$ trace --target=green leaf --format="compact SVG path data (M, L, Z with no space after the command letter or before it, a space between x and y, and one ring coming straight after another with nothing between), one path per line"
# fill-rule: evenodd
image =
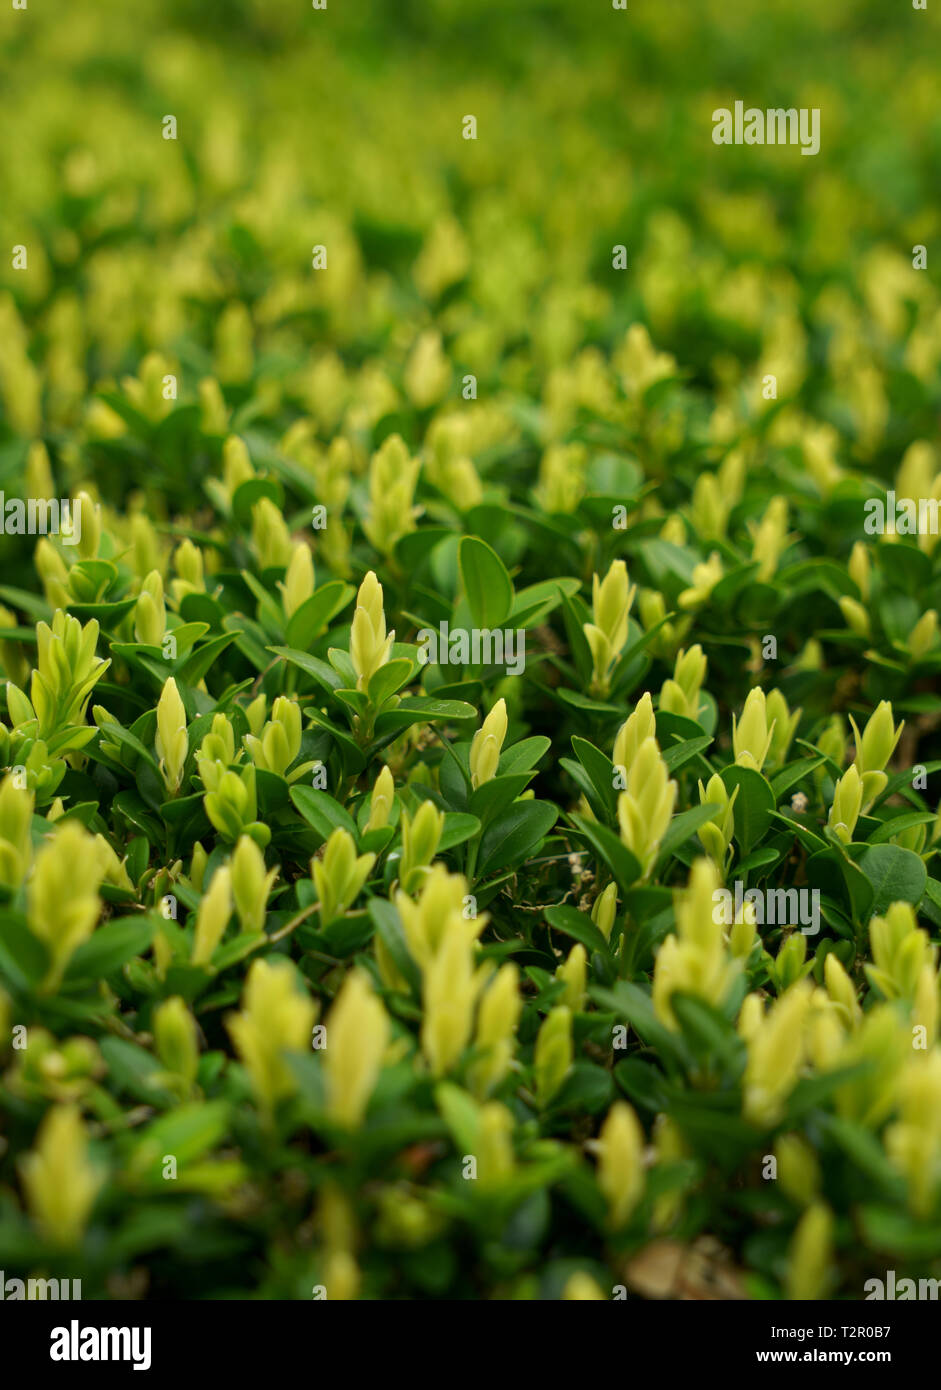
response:
M216 660L235 640L236 634L228 632L211 639L196 649L183 663L178 672L178 679L191 686L196 686L206 675Z
M925 891L927 871L924 863L917 854L905 848L888 844L879 844L868 847L858 860L858 866L872 886L874 894L870 915L881 915L894 901L904 901L916 906L920 903Z
M623 845L618 835L601 824L590 820L577 814L572 814L570 819L577 829L585 836L600 859L612 872L622 892L626 892L634 882L641 877L643 870L642 866L634 854Z
M581 943L590 952L597 952L606 958L610 958L610 947L600 930L588 915L566 904L547 907L544 911L545 918L551 926Z
M245 480L237 487L232 497L232 514L236 521L247 530L251 529L253 507L264 498L271 500L280 511L283 503L283 492L279 483L275 479L256 477Z
M554 804L542 801L528 800L513 803L505 813L492 823L482 837L478 869L481 875L519 864L538 846L557 820L560 811Z
M367 909L376 931L392 958L399 972L408 983L414 996L419 998L421 989L421 977L420 972L409 951L397 909L394 904L378 897L373 897L368 900Z
M500 627L509 614L513 600L513 586L503 563L493 549L476 536L463 536L459 545L458 560L463 590L476 628L493 630Z
M343 681L339 674L328 664L306 653L287 646L272 646L267 649L303 671L330 693L337 691L343 686Z
M303 651L311 646L315 638L325 631L331 619L345 607L355 595L355 588L338 580L325 584L299 606L292 615L288 622L285 634L288 648Z
M614 786L614 763L589 741L574 735L572 741L573 750L588 776L599 800L613 820L615 815L617 798Z
M823 756L802 759L787 765L775 774L771 779L771 787L776 804L780 802L787 792L795 785L806 778L817 768L823 765L826 760Z
M394 710L385 711L378 716L375 722L375 732L378 738L389 734L395 735L413 724L449 721L460 722L477 719L477 712L474 707L461 701L440 700L432 697L405 696Z
M151 944L155 927L154 923L146 917L132 917L115 920L97 928L89 939L77 948L68 964L64 979L66 985L80 980L103 979L117 971L129 960L144 953Z
M819 1121L828 1136L839 1145L866 1177L884 1189L901 1196L904 1189L903 1180L886 1155L878 1139L870 1131L859 1124L835 1115L821 1115Z
M139 1136L130 1160L131 1169L141 1177L162 1180L161 1169L164 1155L174 1155L180 1168L197 1158L217 1144L225 1136L229 1119L229 1103L223 1099L182 1105L151 1123Z
M727 1080L736 1080L744 1070L747 1054L745 1042L737 1034L734 1027L717 1010L696 996L676 992L671 995L670 1006L680 1025L693 1055L702 1061L718 1062Z
M867 1205L859 1209L859 1224L867 1245L877 1250L913 1261L934 1261L941 1244L941 1224L916 1218L896 1207ZM914 1298L920 1281L906 1271L886 1273L886 1281L891 1281L896 1290L896 1298L901 1298L901 1283L904 1278L911 1278L914 1289L905 1286L905 1292ZM919 1293L918 1297L932 1297L931 1292Z
M683 1040L664 1025L657 1016L649 994L633 983L621 980L611 989L596 986L591 988L590 993L595 1000L618 1017L628 1022L645 1042L657 1048L662 1058L678 1062L685 1059L686 1051Z
M523 740L502 752L498 767L498 774L501 775L531 771L551 746L551 740L544 736L534 736Z
M664 749L662 756L665 764L670 774L676 772L688 762L703 752L713 741L712 736L706 735L701 737L692 738Z
M550 1104L550 1113L556 1115L574 1111L580 1115L597 1115L607 1110L613 1097L614 1087L613 1081L608 1071L599 1065L582 1061L575 1063L559 1090L553 1097Z
M356 842L357 836L356 826L350 814L324 790L303 786L292 786L289 791L290 798L307 823L313 827L324 841L328 840L333 832L339 828L346 830Z
M884 843L903 831L918 825L928 825L936 820L936 812L911 812L891 816L882 822L879 826L868 838L868 845L874 845Z
M438 847L438 852L444 852L464 843L479 832L482 824L476 815L453 812L445 812L442 835Z
M100 1044L100 1050L107 1065L111 1082L119 1092L126 1091L147 1103L171 1104L176 1098L162 1087L161 1080L164 1068L154 1055L138 1045L117 1037L105 1037Z
M527 772L506 776L498 776L483 784L473 792L468 803L471 811L483 824L487 824L497 815L516 800L530 782L532 774Z
M657 862L657 868L666 863L672 855L692 837L701 825L711 818L719 808L715 803L705 803L674 816L661 844Z
M374 708L380 708L399 689L409 680L414 669L413 663L407 659L400 659L387 662L374 673L368 684L368 698Z
M772 823L776 805L775 795L765 778L756 770L744 767L732 766L723 770L720 776L730 795L737 786L738 792L733 809L734 825L734 835L744 854L748 854L762 838Z
M479 1108L471 1096L459 1087L449 1082L441 1082L435 1088L435 1097L438 1108L460 1152L466 1154L475 1152L478 1146L479 1130Z
M11 913L0 913L0 979L6 976L16 988L29 993L43 981L49 966L49 960L44 944L30 932L24 919Z

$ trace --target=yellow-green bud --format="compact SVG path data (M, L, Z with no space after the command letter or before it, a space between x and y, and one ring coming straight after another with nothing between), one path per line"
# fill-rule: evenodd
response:
M869 925L871 949L874 964L865 966L867 977L887 999L913 999L925 964L933 964L935 953L927 933L918 927L914 911L909 903L900 901L890 905L883 916L874 916Z
M561 1000L574 1014L583 1008L586 997L587 967L587 954L584 946L579 943L574 946L566 960L556 971L556 978L565 984L565 988Z
M930 1219L936 1204L941 1168L941 1056L935 1049L926 1055L909 1060L899 1080L897 1088L898 1120L886 1128L884 1139L886 1151L895 1167L907 1180L909 1209L916 1218Z
M690 507L690 512L693 524L701 540L720 540L725 536L728 518L728 508L715 474L700 473L694 484Z
M198 908L191 959L193 965L201 966L208 965L216 948L221 941L232 912L232 895L231 872L228 866L220 866L214 873L208 889L203 895Z
M222 713L215 713L210 729L204 736L196 757L205 784L206 772L202 766L204 762L220 764L218 775L211 774L212 780L217 781L229 764L235 761L235 739L234 730L227 716Z
M70 818L59 823L53 834L36 854L33 874L27 889L27 915L30 929L45 945L50 962L46 988L51 989L58 986L69 960L77 947L90 937L99 916L101 905L97 892L101 879L101 866L94 840L78 821Z
M366 832L387 827L394 801L394 782L392 774L388 766L384 766L377 777L373 787L370 805L370 812L366 827Z
M777 1162L777 1179L783 1191L796 1203L802 1206L808 1206L816 1200L821 1186L821 1175L819 1162L813 1149L799 1134L781 1134L775 1141L774 1152Z
M904 722L895 727L891 703L883 699L870 717L862 735L851 715L850 720L856 740L856 754L855 763L862 779L862 812L867 812L874 801L884 789L888 780L883 770L894 752L904 727Z
M413 818L404 813L401 819L402 853L400 868L400 881L405 892L412 893L423 880L438 848L444 826L444 813L429 800L424 800Z
M319 899L321 928L346 912L359 894L375 861L375 853L357 856L355 843L348 831L339 826L331 835L321 858L311 859L311 871Z
M824 982L827 993L832 1002L839 1010L843 1022L850 1028L856 1027L862 1015L855 988L838 956L832 951L826 955L824 965Z
M359 969L353 969L347 976L326 1021L327 1036L324 1063L327 1082L328 1112L336 1122L349 1129L359 1128L379 1075L389 1039L389 1021L381 1000L374 994L368 976Z
M423 969L423 1021L421 1035L422 1049L434 1076L442 1076L457 1064L470 1038L475 1005L482 982L482 976L475 972L474 942L480 928L479 920L452 921L434 956L425 962Z
M853 545L847 567L849 575L856 585L861 599L865 602L869 599L870 591L871 565L868 548L863 541L857 540Z
M571 1010L563 1004L552 1009L545 1018L537 1035L534 1056L534 1074L536 1098L539 1105L545 1107L560 1088L571 1069L573 1057L572 1024Z
M440 333L434 330L426 330L419 335L407 361L403 375L403 384L410 399L418 409L423 410L439 401L447 392L452 373L451 366L443 349Z
M241 484L255 477L255 472L244 442L240 437L233 435L227 438L223 444L222 465L224 487L230 501L234 493Z
M805 979L794 985L776 1000L748 1041L748 1056L744 1078L744 1114L757 1125L773 1125L778 1121L785 1101L796 1082L804 1054L804 1026L810 1006L811 990Z
M733 748L736 765L750 768L760 772L770 749L773 729L769 728L766 698L763 690L754 686L749 692L742 714L741 720L737 721L733 713Z
M853 764L835 785L834 798L828 817L828 826L845 843L850 843L862 806L863 788L856 764Z
M156 1052L167 1072L181 1079L188 1091L196 1080L199 1058L198 1032L195 1020L181 997L173 996L158 1006L153 1015L153 1028Z
M71 1247L79 1243L103 1178L89 1162L87 1133L78 1106L70 1104L53 1105L47 1112L40 1126L33 1151L21 1160L21 1175L28 1208L45 1237L56 1246Z
M228 426L229 412L220 385L214 377L207 377L200 380L197 389L200 412L200 428L202 433L211 436L223 436Z
M856 600L850 596L846 595L839 598L838 602L843 617L849 629L857 636L868 640L871 636L871 626L869 616L865 608Z
M93 618L83 627L78 620L60 609L55 612L51 627L41 620L36 627L38 656L30 687L32 711L20 692L8 684L8 705L15 727L35 715L39 722L39 738L45 739L69 725L83 724L88 700L94 686L110 665L110 661L100 659L95 654L100 625Z
M727 857L734 832L734 804L740 789L736 786L730 795L721 777L714 772L705 788L700 780L698 784L701 805L716 804L719 808L708 821L698 828L699 839L721 874L725 871Z
M25 470L26 492L29 497L51 499L56 491L47 449L43 441L35 440L29 445Z
M766 717L772 725L772 735L769 753L769 761L776 766L784 763L802 713L800 709L790 711L783 695L775 688L768 694L766 702Z
M300 707L296 700L279 695L272 706L271 718L264 728L260 738L252 734L244 735L244 743L255 766L279 776L284 776L299 755L302 741L302 723Z
M707 660L700 645L696 644L687 651L680 651L677 657L673 678L664 682L660 696L660 711L678 714L695 721L698 717L701 686L706 674Z
M752 525L753 543L752 559L759 562L759 567L756 577L757 581L767 583L772 579L777 569L778 561L788 542L787 528L788 514L788 502L783 496L776 496L771 499L765 512L757 526Z
M227 771L207 781L206 772L212 764L205 762L200 766L204 782L209 789L204 799L207 816L215 828L229 841L235 842L242 833L249 833L261 845L267 844L271 831L257 821L257 803L254 765L248 764L241 772Z
M612 882L596 897L591 910L591 917L601 932L605 939L609 941L616 917L617 909L617 884Z
M293 548L289 530L282 514L270 498L263 497L252 506L252 539L261 570L287 567L291 561Z
M87 492L81 490L72 501L73 515L73 524L79 537L76 548L80 560L94 559L98 553L101 535L100 507L95 504Z
M304 1051L310 1048L316 1009L302 985L293 963L283 958L270 960L256 959L250 967L244 988L241 1011L228 1015L227 1026L241 1060L249 1074L257 1099L268 1116L278 1101L296 1090L296 1081L283 1056L284 1051Z
M499 970L482 997L479 1008L475 1044L479 1057L470 1069L470 1083L476 1095L483 1098L503 1079L509 1068L515 1045L515 1035L521 1008L518 980L518 968L511 962L507 962Z
M628 719L621 725L615 740L613 754L614 765L623 771L624 777L633 763L641 745L647 738L656 738L656 721L650 693L644 692Z
M736 912L734 921L728 935L728 945L730 953L736 960L748 961L757 938L756 911L753 902L743 902L741 908Z
M351 628L350 657L357 676L357 690L365 690L372 675L387 662L395 633L386 634L386 623L383 608L383 590L373 571L369 571L364 579L357 594L357 604Z
M31 860L31 841L30 828L32 819L34 799L30 790L19 786L13 774L8 774L0 784L0 883L15 890L24 880Z
M598 1142L598 1185L607 1202L611 1225L615 1229L623 1227L643 1195L645 1180L643 1164L644 1135L634 1110L627 1102L618 1100L612 1105L601 1129Z
M305 542L299 542L294 547L284 580L277 583L282 595L285 615L288 619L314 594L315 574L311 550Z
M607 695L611 672L627 640L629 614L636 591L636 586L630 586L626 566L623 560L614 560L604 579L600 580L596 573L593 577L593 622L584 625L584 632L593 656L592 690L601 695Z
M908 644L909 651L916 660L930 652L938 638L938 615L934 609L928 609L917 622L909 633Z
M802 932L791 932L781 946L775 959L774 976L779 994L783 993L809 972L806 962L807 938Z
M157 707L157 729L155 745L160 763L160 767L168 792L174 796L179 789L188 752L188 739L186 713L174 679L170 677L165 683Z
M586 1272L578 1271L570 1276L563 1289L561 1297L563 1301L607 1301L607 1297L592 1276Z
M787 1295L790 1300L816 1300L826 1295L832 1256L833 1217L828 1207L823 1202L816 1202L807 1209L799 1222L789 1249L786 1281Z
M401 919L410 954L422 969L435 956L446 936L462 930L465 919L463 909L468 887L466 879L461 874L451 874L442 862L433 865L424 877L417 902L413 902L406 892L400 891L396 894L396 906ZM488 915L480 914L475 920L478 934L486 923Z
M188 593L203 591L205 586L204 577L204 567L202 551L187 537L180 544L174 552L173 561L175 572L178 577L171 586L175 597L179 601Z
M938 1040L939 1028L939 1013L941 1009L938 974L932 962L924 962L915 991L914 1005L912 1013L913 1026L923 1027L925 1031L925 1040L928 1047L933 1048Z
M135 641L152 646L161 646L166 629L166 613L162 580L158 571L154 570L149 573L144 581L134 612L134 625Z
M235 909L243 932L248 933L262 932L265 924L267 899L278 872L277 867L266 873L263 852L252 838L244 835L239 838L231 860L231 886Z
M712 592L723 576L723 567L719 552L713 551L705 562L700 562L693 567L692 576L692 586L684 590L679 594L677 602L680 609L687 610L700 607L707 602Z
M245 710L250 732L256 736L260 736L265 725L267 717L267 699L265 694L262 690L256 698L249 703Z
M389 436L371 458L369 472L369 512L363 528L372 545L382 554L388 555L402 536L414 530L417 510L412 504L421 464L419 458L411 458L407 446L399 434Z
M34 561L37 572L42 582L47 601L55 607L62 608L72 600L68 587L69 570L60 554L44 536L37 541L34 553Z
M669 1027L676 1030L679 1026L669 1002L675 992L690 993L717 1007L724 999L737 973L738 963L730 958L725 942L721 915L717 912L716 899L720 881L716 867L710 859L700 858L693 862L687 887L676 895L676 934L665 937L656 957L652 998L658 1017Z
M635 855L642 865L644 878L652 872L660 844L671 820L678 790L676 782L671 780L655 739L647 738L640 746L628 772L626 789L618 796L617 809L621 840Z
M499 1102L490 1101L480 1107L477 1142L478 1156L478 1177L482 1186L497 1185L511 1175L515 1164L512 1140L514 1125L514 1118L511 1111Z
M474 789L493 779L496 773L503 744L506 735L508 722L505 700L501 698L496 703L485 719L480 729L475 734L471 744L469 757L472 785Z

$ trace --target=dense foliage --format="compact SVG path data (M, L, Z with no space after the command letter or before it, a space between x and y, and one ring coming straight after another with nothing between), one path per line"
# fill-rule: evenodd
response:
M80 1277L85 1297L356 1298L863 1297L868 1278L941 1275L938 817L941 548L931 531L866 531L867 500L941 498L941 294L912 251L939 231L932 179L941 149L931 13L850 0L611 6L532 4L183 5L143 2L3 12L0 288L0 671L0 1266L8 1278ZM712 108L764 97L822 109L822 153L713 146ZM68 498L59 534L26 534L29 516Z

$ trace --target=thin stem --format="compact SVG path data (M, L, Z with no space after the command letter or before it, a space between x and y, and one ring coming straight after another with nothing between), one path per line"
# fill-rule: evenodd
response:
M275 943L283 939L292 932L318 909L320 905L319 901L297 913L288 923L267 939L268 944Z

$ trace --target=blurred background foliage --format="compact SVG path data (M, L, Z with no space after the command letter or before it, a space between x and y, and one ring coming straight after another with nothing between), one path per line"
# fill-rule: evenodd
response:
M394 374L424 327L439 327L454 367L478 375L480 394L543 394L548 374L585 346L611 347L636 318L646 322L658 347L676 354L701 409L733 394L764 351L790 336L806 364L793 394L801 406L846 426L853 452L886 475L904 444L931 429L938 399L900 378L879 428L867 376L906 365L904 343L913 326L927 340L915 376L936 376L939 354L937 271L911 272L911 245L933 240L941 213L930 192L941 149L935 61L938 16L866 0L834 0L825 6L782 0L667 4L635 0L627 14L602 3L430 3L332 5L324 12L297 4L142 4L129 9L113 3L2 13L0 26L4 140L0 144L0 283L30 335L29 358L48 374L43 412L51 435L66 438L82 420L89 391L156 348L200 375L222 367L236 386L247 370L219 346L226 327L250 340L254 389L272 416L324 393L315 371L329 348L348 370L377 359ZM791 148L714 147L711 111L734 103L822 108L822 152L812 159ZM7 246L28 245L29 275L11 272ZM329 247L329 275L310 273L312 245ZM612 270L612 246L627 247L628 273ZM479 139L461 139L463 115L477 116ZM180 138L163 140L161 119L175 114ZM183 493L196 474L182 469L173 484ZM833 401L836 368L851 387ZM115 474L103 486L125 489L133 480ZM834 340L858 340L839 360ZM0 374L13 391L8 350Z
M266 698L295 693L294 674L267 659L287 613L271 605L314 498L340 520L314 539L318 576L351 580L378 566L400 645L419 623L461 614L460 536L486 535L519 589L564 576L573 592L626 555L643 617L606 707L585 696L592 665L579 620L540 625L540 654L524 682L501 682L514 730L553 738L539 790L570 806L585 782L559 762L573 728L607 747L640 692L669 679L681 641L703 643L715 692L700 710L725 757L732 716L762 679L763 634L781 635L781 691L829 761L795 773L813 798L811 846L846 759L845 710L865 720L883 699L909 720L893 792L938 741L937 538L859 548L863 500L881 486L941 497L935 441L940 401L938 6L916 13L905 0L630 0L626 13L601 0L329 3L153 0L48 8L33 0L27 11L0 10L0 488L100 498L108 563L77 576L106 574L105 641L121 673L102 698L142 703L149 750L154 718L132 612L146 583L166 573L174 622L194 596L184 535L204 548L222 625L258 604L256 628L214 665L176 673L201 719L251 682ZM607 1103L610 1018L579 1012L579 1043L592 1042L568 1111L536 1121L514 1097L533 1195L512 1214L465 1212L457 1168L421 1144L444 1133L421 1065L393 1056L381 1101L418 1097L391 1140L367 1126L355 1166L343 1174L376 1239L364 1258L367 1292L558 1297L586 1269L605 1291L616 1267L603 1254L605 1210L593 1177L576 1171L561 1203L548 1196ZM307 1139L272 1150L249 1108L249 1089L214 1022L198 1083L211 1102L179 1108L167 1092L168 1147L236 1141L193 1192L239 1186L244 1162L258 1180L217 1210L160 1195L140 1217L118 1183L104 1197L112 1245L91 1231L89 1289L188 1296L247 1287L260 1296L309 1297L310 1194L320 1187L327 1251L349 1288L350 1213L324 1179L339 1168ZM815 1270L832 1233L796 1216L817 1191L819 1150L849 1297L881 1260L935 1256L938 1191L906 1213L897 1174L854 1128L823 1125L814 1076L792 1107L808 1143L790 1147L793 1203L739 1180L767 1142L723 1109L703 1123L698 1098L631 1056L618 1084L650 1114L683 1116L697 1139L695 1172L668 1125L657 1136L656 1229L671 1229L674 1189L696 1188L681 1230L734 1248L760 1297L785 1287L784 1268ZM134 1114L110 1093L152 1101L154 1058L124 1036L109 1037L107 1088L95 1051L82 1046L51 1065L93 1094L113 1166L133 1187L156 1150L132 1160ZM493 904L493 918L537 953L520 1038L527 1056L558 989L556 949L537 914L561 891L570 839ZM714 146L712 110L734 104L821 108L822 150ZM64 606L94 616L64 565L32 577L33 538L4 536L3 597L31 619ZM892 929L906 950L928 951L912 912L941 922L929 811L906 789L918 876ZM647 916L642 959L623 966L645 986L690 850L630 910ZM842 938L852 985L831 969L853 1027L873 898L847 869L853 919ZM24 1065L15 1148L33 1150L41 1100L68 1098L42 1071L41 1048ZM137 958L109 1002L108 1027L150 1028L149 965ZM161 900L160 827L133 842L134 888L118 883L109 902ZM666 1061L670 1042L634 985L612 1004ZM439 772L423 734L395 751L416 802ZM746 1048L702 1012L685 1021L698 1046L743 1066ZM34 633L6 610L5 673L28 679ZM406 1191L373 1192L376 1159L405 1135ZM881 1011L859 1046L870 1063L896 1045L908 1019ZM335 975L309 950L305 978L325 1005L362 942L354 936ZM32 1268L35 1246L9 1187L2 1196L12 1249ZM813 967L791 946L772 963L783 996ZM88 779L87 817L110 834L111 783ZM436 1100L462 1149L467 1118L455 1086ZM761 882L792 846L780 833L750 868ZM288 811L274 828L287 866L301 825ZM634 1170L646 1138L623 1126L615 1136ZM865 834L883 864L890 829L863 815ZM881 1078L879 1125L899 1096L891 1066ZM397 1001L398 1048L421 1014ZM334 608L315 633L321 657L335 641ZM562 671L568 690L538 685L542 662ZM933 1130L921 1168L937 1175L941 1138ZM630 1282L635 1293L669 1292L643 1269ZM876 1176L887 1197L856 1226ZM611 529L612 501L629 505L627 533ZM82 805L74 755L62 795ZM498 691L475 679L475 712ZM479 400L464 404L459 383L472 373ZM159 391L167 372L180 380L174 404ZM239 997L239 970L213 1007ZM477 141L461 138L465 115L478 120ZM911 265L918 244L930 248L926 271ZM28 271L11 268L17 246L28 248ZM325 272L310 266L317 245L329 252ZM683 801L697 798L690 764ZM216 1100L233 1102L232 1130Z

